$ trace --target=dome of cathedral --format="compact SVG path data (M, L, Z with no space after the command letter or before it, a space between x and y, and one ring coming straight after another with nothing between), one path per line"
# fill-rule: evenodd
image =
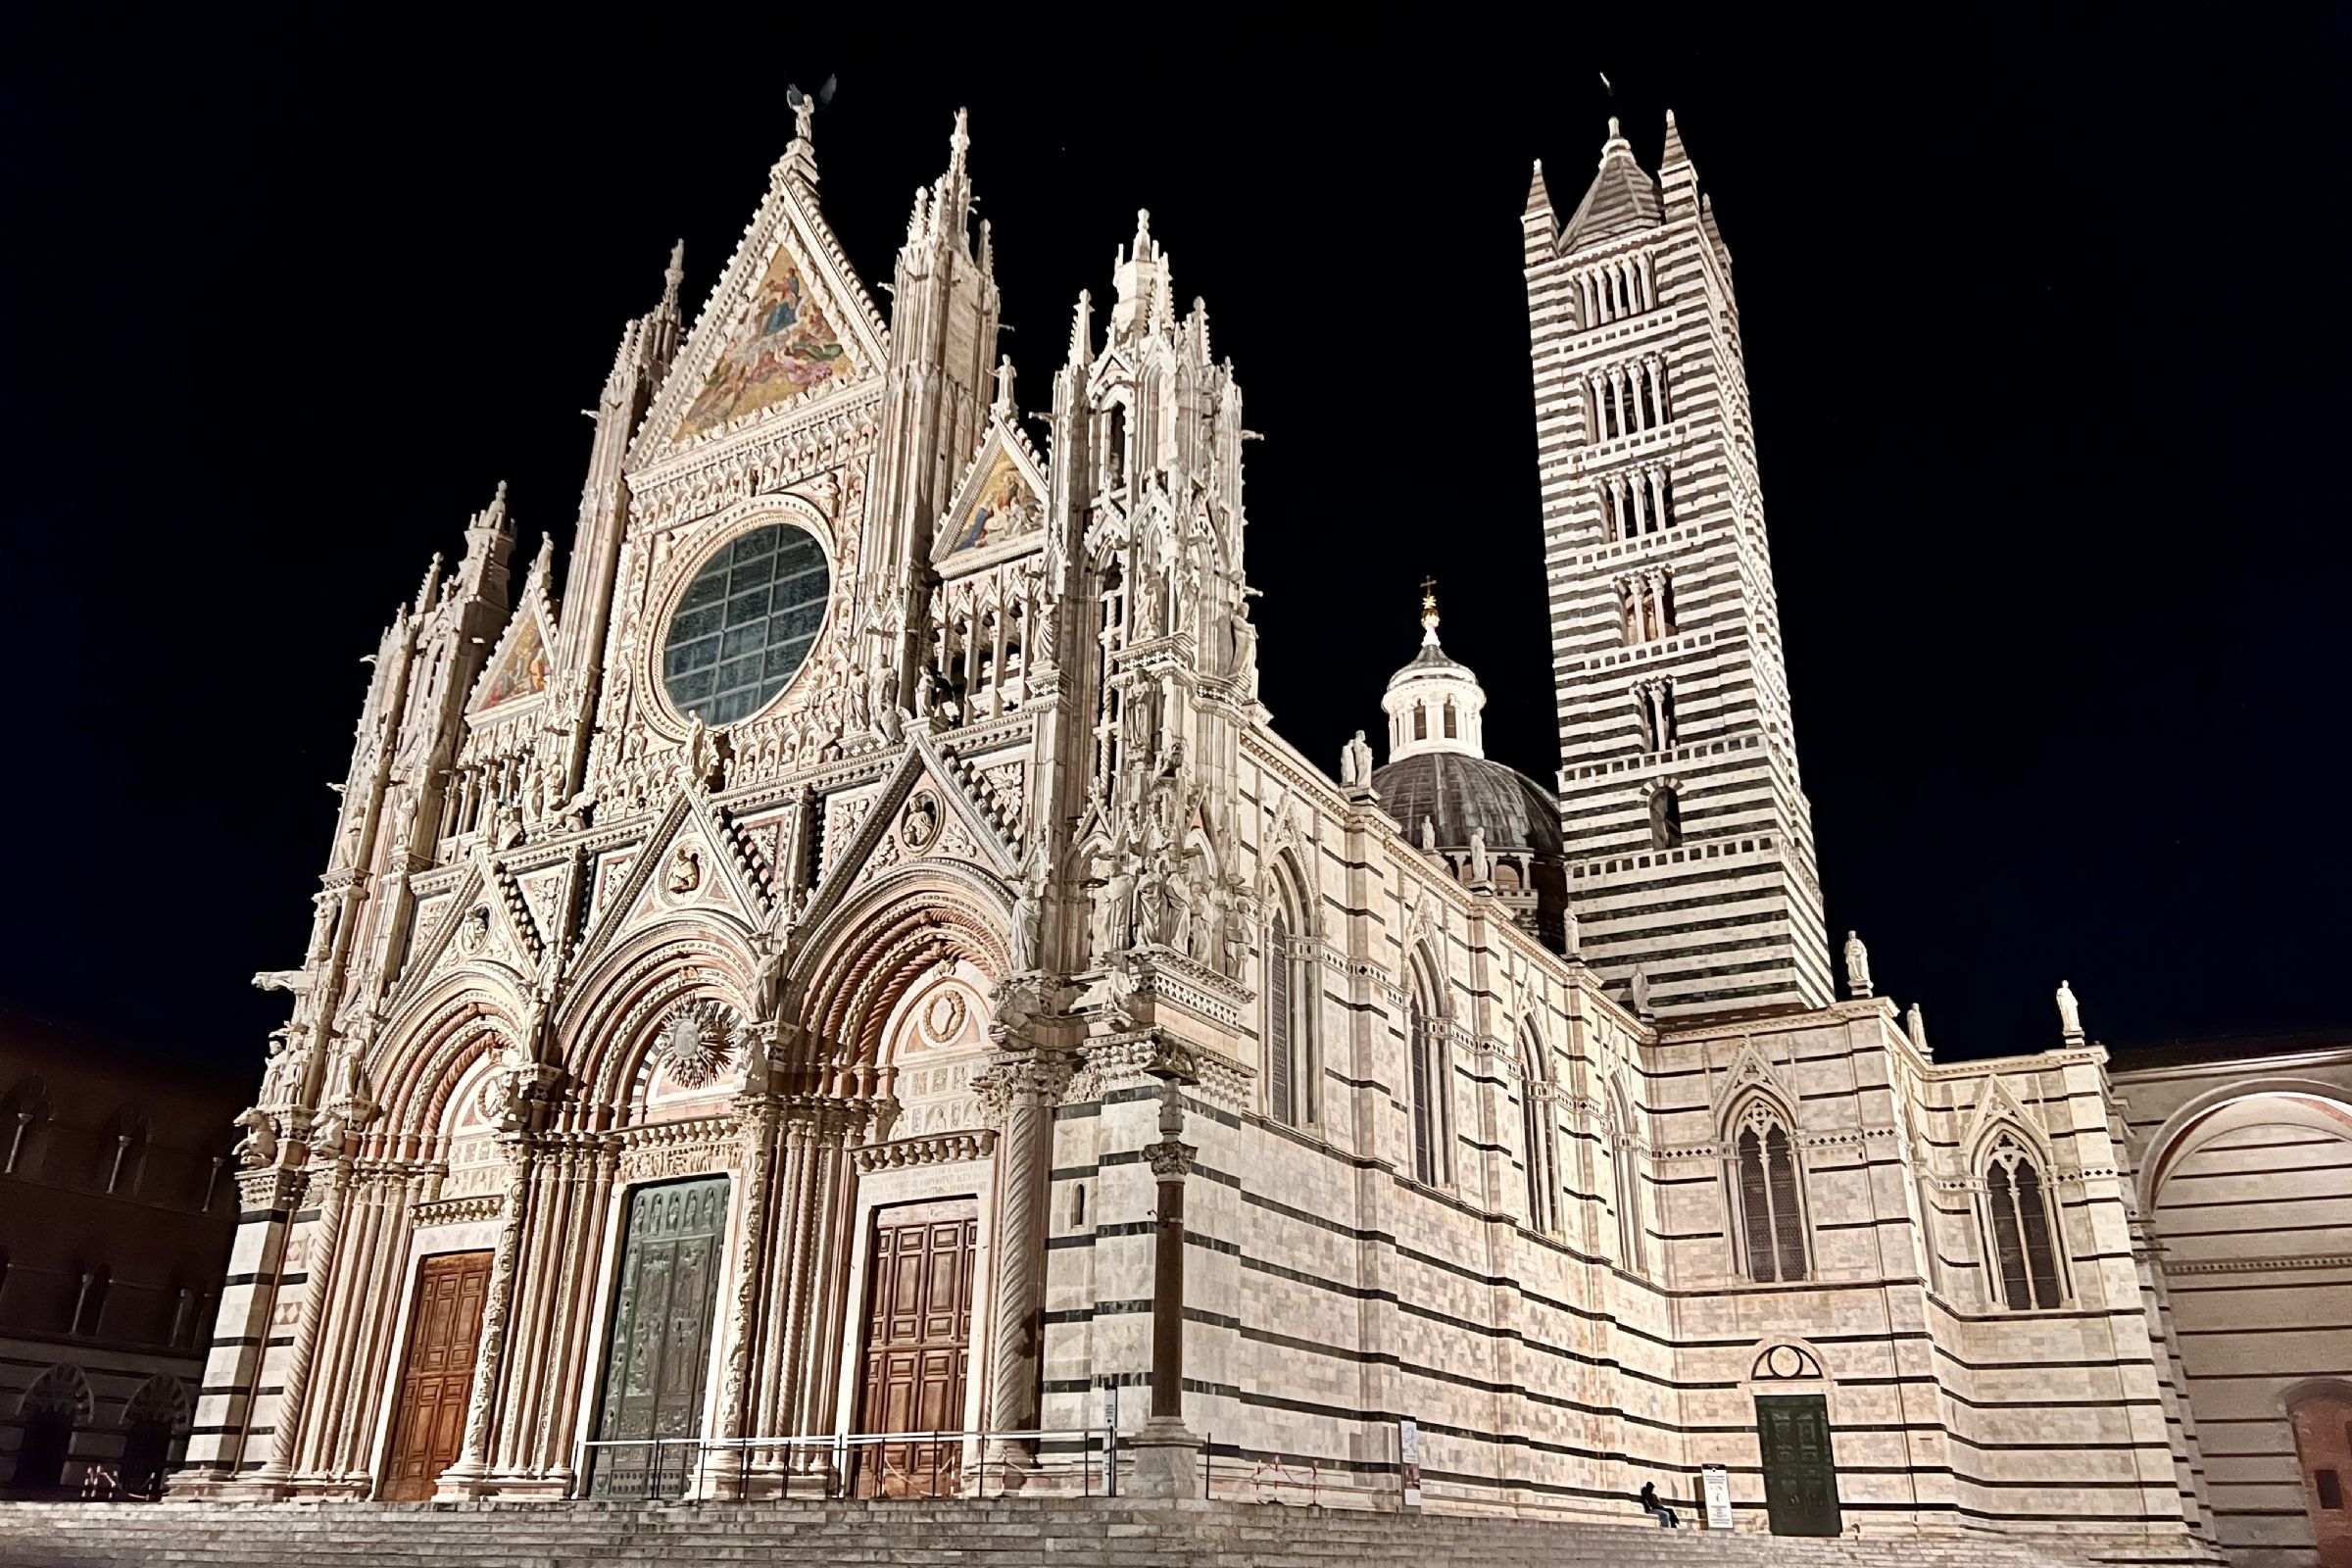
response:
M1434 584L1425 582L1421 618L1424 638L1415 655L1390 679L1381 702L1390 721L1388 762L1372 772L1371 783L1383 806L1412 842L1458 854L1469 849L1473 832L1481 834L1487 851L1557 858L1563 853L1563 837L1555 796L1536 780L1485 756L1483 742L1484 691L1472 669L1447 655L1440 643Z
M1470 844L1472 831L1481 831L1489 852L1529 851L1540 856L1560 857L1564 847L1556 798L1536 780L1499 761L1458 752L1422 751L1375 769L1371 781L1383 808L1401 825L1408 839L1420 843L1425 818L1434 825L1434 841L1440 849L1462 850Z

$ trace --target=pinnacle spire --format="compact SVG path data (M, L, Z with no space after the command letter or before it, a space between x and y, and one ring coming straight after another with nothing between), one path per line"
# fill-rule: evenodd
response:
M1661 171L1676 164L1689 162L1679 131L1673 111L1669 108L1665 113L1665 136L1660 163Z
M1091 291L1082 290L1077 298L1070 336L1068 362L1075 366L1084 366L1092 361L1091 336Z
M684 242L682 237L675 241L663 273L664 287L661 308L674 313L678 308L683 278L683 256Z
M1531 215L1540 213L1548 215L1551 207L1544 179L1542 159L1534 160L1532 179L1523 213Z
M966 170L966 156L970 142L967 128L968 121L968 110L960 107L956 114L954 127L950 140L951 157L948 173L953 178L962 178Z

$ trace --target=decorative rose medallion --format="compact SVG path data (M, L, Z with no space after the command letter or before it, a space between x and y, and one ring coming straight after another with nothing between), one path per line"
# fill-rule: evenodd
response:
M675 1085L688 1090L703 1088L726 1072L734 1062L731 1022L716 1004L701 1004L680 1011L663 1027L656 1057Z

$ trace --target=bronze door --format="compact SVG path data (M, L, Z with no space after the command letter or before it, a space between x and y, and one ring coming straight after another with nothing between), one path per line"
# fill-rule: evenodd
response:
M866 1281L867 1317L857 1430L861 1433L951 1432L963 1428L976 1251L977 1204L968 1199L884 1208L876 1211ZM853 1492L858 1495L915 1496L956 1493L962 1450L957 1441L861 1446L852 1451Z
M596 1436L599 1441L626 1440L635 1446L591 1449L591 1496L675 1496L683 1494L692 1478L696 1450L691 1443L653 1444L650 1440L699 1437L728 1204L728 1178L717 1176L638 1189L632 1193L617 1278Z
M420 1500L432 1497L438 1476L460 1456L493 1253L484 1250L426 1256L419 1271L380 1496L388 1500Z
M1757 1396L1756 1400L1764 1484L1771 1529L1775 1535L1838 1536L1842 1527L1825 1396Z

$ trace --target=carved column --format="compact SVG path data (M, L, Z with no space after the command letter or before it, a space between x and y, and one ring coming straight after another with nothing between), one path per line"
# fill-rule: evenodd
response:
M1180 1087L1171 1079L1162 1081L1159 1141L1145 1148L1156 1181L1156 1226L1152 1304L1152 1390L1149 1417L1132 1442L1136 1453L1133 1492L1141 1497L1186 1497L1198 1495L1200 1440L1185 1427L1183 1413L1185 1231L1183 1209L1186 1182L1198 1148L1181 1140L1184 1117Z
M601 1246L617 1168L618 1143L612 1135L594 1136L592 1150L583 1150L576 1163L575 1202L570 1233L577 1248L558 1292L558 1328L555 1335L556 1379L543 1424L551 1429L549 1479L568 1492L576 1480L571 1462L575 1451L567 1439L581 1412L582 1397L594 1371L586 1360L592 1314L597 1296L595 1283L601 1276Z
M833 1430L844 1305L846 1295L846 1231L849 1202L849 1143L864 1126L865 1106L834 1100L819 1114L810 1166L810 1206L804 1308L794 1351L800 1383L795 1431L805 1435Z
M486 1458L508 1335L534 1160L527 1136L509 1134L499 1139L509 1161L502 1221L494 1250L460 1458L439 1478L438 1494L462 1497L475 1494L487 1471Z
M1033 1429L1037 1420L1039 1336L1043 1292L1042 1207L1051 1155L1052 1108L1068 1077L1067 1064L1032 1050L1024 1054L1001 1054L977 1082L989 1119L998 1129L998 1202L992 1249L996 1254L991 1296L992 1346L986 1423L992 1432Z
M809 1196L809 1165L813 1145L813 1125L805 1111L796 1107L785 1114L776 1140L771 1200L776 1210L770 1245L774 1257L765 1279L764 1335L757 1352L757 1396L752 1423L758 1436L784 1435L797 1383L793 1361L793 1327L797 1322L808 1238ZM767 1470L781 1463L781 1454L755 1455L755 1465Z
M764 1292L766 1246L777 1113L775 1102L764 1096L749 1097L739 1105L743 1217L734 1268L735 1291L727 1325L728 1357L723 1370L715 1431L720 1438L767 1436L748 1430L745 1413L756 1409L754 1383L756 1343L761 1324L760 1304ZM714 1482L738 1472L742 1456L721 1449L711 1456L703 1488L707 1495Z
M354 1170L344 1200L348 1214L339 1242L344 1254L333 1269L311 1379L316 1390L297 1450L298 1475L306 1490L340 1486L340 1467L336 1461L349 1428L356 1424L363 1390L353 1366L368 1336L376 1307L370 1300L382 1216L383 1174L371 1161L367 1168Z
M335 1277L335 1257L349 1196L352 1174L350 1160L339 1157L329 1169L326 1193L321 1200L319 1227L308 1256L304 1298L297 1330L285 1363L281 1393L273 1423L270 1456L255 1480L270 1485L281 1484L292 1474L302 1428L305 1399L326 1301Z

